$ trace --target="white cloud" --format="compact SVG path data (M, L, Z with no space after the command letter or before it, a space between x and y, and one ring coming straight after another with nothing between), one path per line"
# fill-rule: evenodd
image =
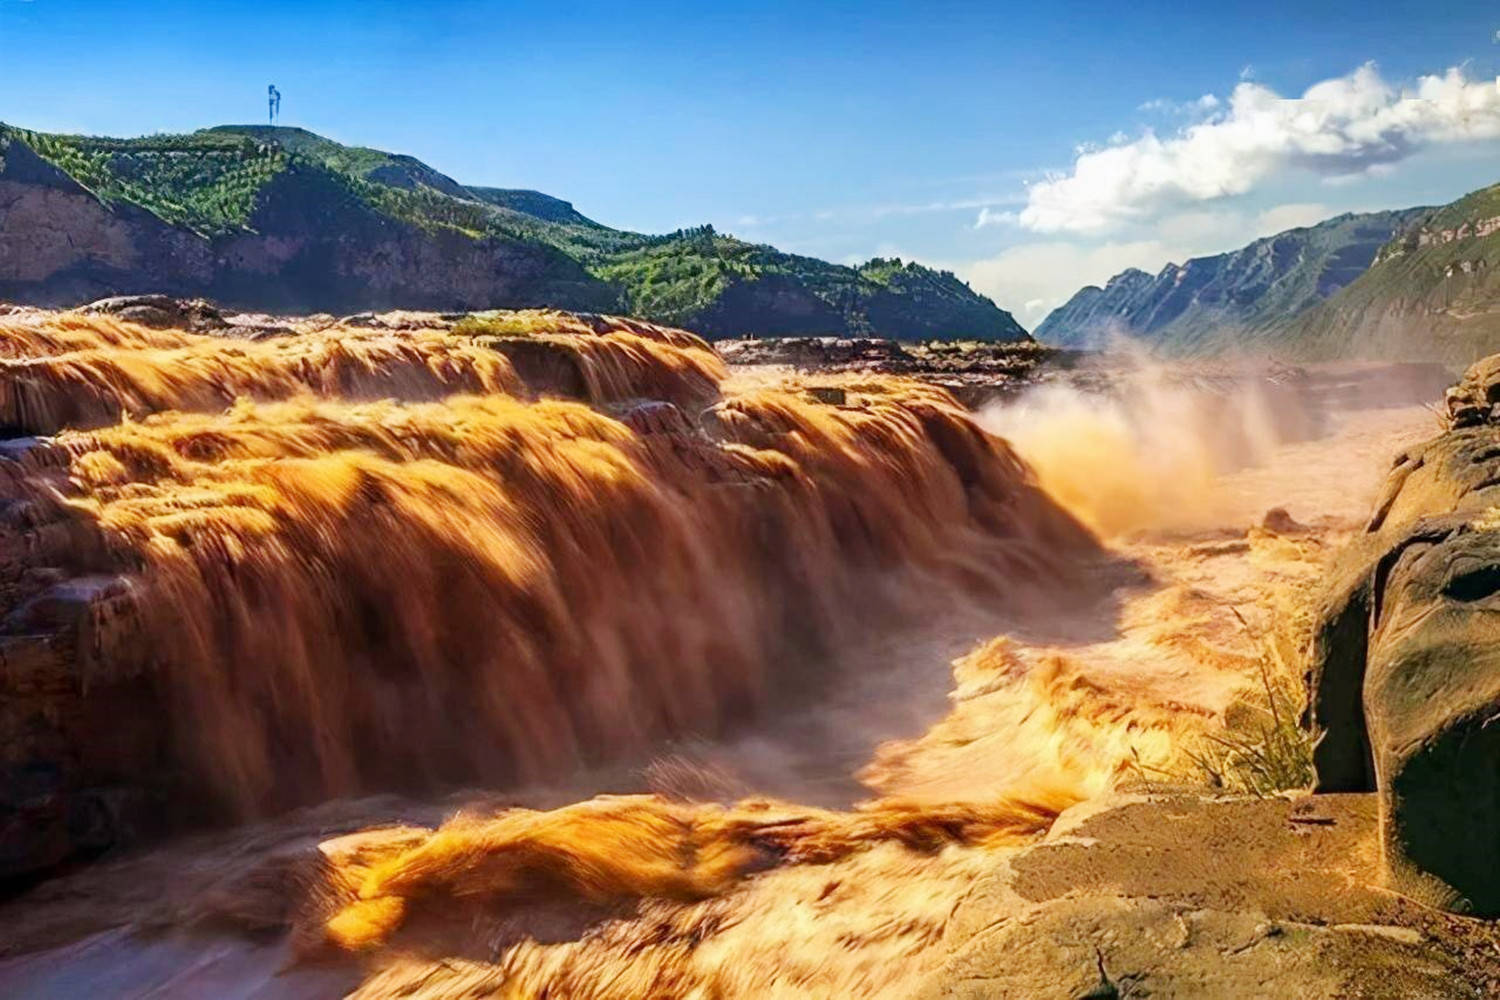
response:
M1223 110L1202 105L1209 117L1164 140L1150 130L1128 143L1080 151L1070 172L1031 184L1019 222L1037 232L1099 232L1191 204L1246 193L1278 173L1301 168L1329 177L1349 177L1395 163L1430 145L1500 138L1500 81L1471 81L1460 68L1420 78L1411 88L1396 88L1385 81L1369 63L1348 75L1314 84L1301 97L1283 98L1262 84L1246 79L1237 85Z
M812 218L818 221L841 220L866 223L883 220L888 218L964 212L979 210L980 217L987 219L984 225L997 224L1003 221L1015 222L1015 213L999 211L999 206L1024 204L1025 196L1018 193L1002 194L907 203L899 202L863 205L852 205L822 209L813 213ZM795 217L781 216L774 219L760 218L761 224Z
M1336 213L1327 206L1319 203L1289 203L1267 209L1257 216L1255 222L1256 238L1272 235L1291 229L1310 226L1329 218Z
M1159 98L1147 101L1138 106L1137 110L1150 113L1186 115L1207 113L1219 107L1221 101L1216 95L1209 93L1191 101L1181 102L1163 98Z
M982 210L995 205L1019 200L1008 197L987 197L934 201L910 204L887 204L852 210L856 212L862 211L875 218L966 211L978 208Z
M995 210L989 205L981 207L974 225L974 229L981 229L990 226L1013 225L1019 220L1016 212L1003 210L999 211Z

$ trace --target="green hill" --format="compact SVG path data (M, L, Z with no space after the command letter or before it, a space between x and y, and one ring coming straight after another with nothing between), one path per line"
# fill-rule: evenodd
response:
M1500 349L1500 184L1477 191L1428 213L1382 248L1371 267L1343 290L1283 329L1279 338L1287 352L1313 357L1345 356L1467 363Z
M878 335L900 339L1028 340L1015 319L951 274L904 262L875 259L860 267L841 266L740 240L705 227L658 236L615 230L581 215L569 203L535 191L466 186L412 157L338 143L302 129L268 126L221 126L189 134L117 139L41 133L0 125L0 299L61 306L107 295L152 291L211 297L233 307L261 310L342 312L401 307L453 310L532 306L622 311L720 336L795 333Z

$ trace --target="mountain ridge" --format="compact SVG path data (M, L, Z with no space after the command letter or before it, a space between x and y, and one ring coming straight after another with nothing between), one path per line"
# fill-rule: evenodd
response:
M1285 326L1278 338L1287 351L1311 358L1339 356L1443 361L1464 365L1500 349L1500 183L1470 193L1432 211L1383 246L1370 268L1338 293Z
M1389 240L1433 209L1417 208L1367 213L1344 213L1311 226L1298 227L1255 240L1238 249L1165 265L1155 276L1133 267L1112 276L1104 286L1086 286L1043 320L1034 333L1040 341L1071 347L1097 347L1116 333L1133 337L1169 353L1212 354L1277 341L1274 331L1358 279Z
M342 144L297 127L225 124L187 134L121 139L40 133L0 124L0 298L40 305L65 305L110 295L146 292L199 295L249 310L352 312L403 307L454 310L539 306L622 313L693 328L709 336L796 334L875 335L899 339L1030 340L1013 317L949 272L878 258L854 268L719 234L710 225L657 236L612 229L581 214L568 202L537 191L464 185L412 156Z

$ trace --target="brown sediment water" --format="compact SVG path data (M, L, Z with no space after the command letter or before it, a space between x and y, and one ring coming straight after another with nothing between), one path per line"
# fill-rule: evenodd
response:
M361 354L370 391L344 392L315 377L293 398L217 367L174 397L160 389L182 354L213 358L218 346L187 334L181 347L110 332L104 352L142 352L87 410L138 418L58 435L25 459L81 526L61 555L129 578L135 607L101 653L155 672L169 701L175 760L233 814L273 818L70 882L74 899L96 893L93 921L43 897L29 912L77 929L139 920L168 928L251 923L284 936L288 996L332 960L362 996L904 996L937 961L954 899L1062 812L1127 778L1184 775L1183 748L1219 725L1257 675L1257 634L1297 615L1333 544L1351 528L1381 469L1374 456L1423 431L1427 415L1413 408L1315 415L1291 428L1254 388L1228 396L1155 377L1108 397L1055 389L975 419L939 389L882 376L724 380L707 348L673 335L628 332L631 362L586 385L586 400L536 400L538 366L441 329L422 368L447 373L451 353L515 380L440 398L388 373L411 362ZM287 805L385 789L441 788L457 780L518 789L506 801L471 793L461 809L352 802L344 813L274 818ZM102 967L158 962L148 943L101 939ZM127 918L133 883L174 871L184 883ZM571 358L605 332L541 332ZM0 982L59 982L18 959ZM67 378L47 375L34 399L67 398ZM705 377L715 389L702 411L684 410ZM275 348L275 358L316 355L311 344ZM1257 525L1272 506L1288 506L1291 521ZM683 402L675 411L635 404L639 396ZM1111 539L1108 556L1073 516ZM240 400L225 412L208 402L224 391ZM18 413L68 412L51 402Z
M528 387L516 364L544 377L536 392L548 393L547 375L570 390L575 382L588 402L598 405L645 397L689 406L711 400L726 369L704 342L689 333L630 320L588 324L564 313L522 313L513 328L526 331L503 336L455 333L452 329L420 328L398 331L339 326L300 336L243 341L142 328L103 317L69 315L0 319L0 425L22 434L101 426L162 411L215 412L241 399L269 401L297 398L434 400L460 392L521 395Z
M776 687L816 674L864 629L919 619L956 599L1022 608L1060 599L1074 559L1096 551L1092 540L1037 490L1004 442L983 433L945 393L895 379L870 379L836 407L781 388L725 395L694 425L678 411L647 432L581 402L524 399L503 351L442 331L403 337L328 334L248 345L184 335L184 347L110 346L37 358L37 369L12 375L13 423L42 430L87 384L88 412L158 410L94 431L64 431L26 456L41 472L66 474L59 501L75 523L58 563L122 573L135 600L97 654L116 671L134 656L162 683L178 768L241 816L339 795L467 781L503 784L555 776L585 763L640 751L666 735L718 732L729 721L751 717ZM590 396L682 398L681 384L716 375L717 358L689 334L626 331L530 334L599 365ZM488 395L359 403L313 396L429 395L433 378L466 389L472 371L497 373ZM203 413L221 393L248 392L228 411ZM309 387L294 401L251 402L283 395L286 381Z

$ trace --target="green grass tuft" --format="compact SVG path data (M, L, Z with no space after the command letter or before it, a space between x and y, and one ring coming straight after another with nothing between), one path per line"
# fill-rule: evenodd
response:
M1205 735L1199 748L1186 752L1210 784L1217 788L1264 797L1285 791L1310 788L1313 782L1312 734L1300 725L1303 696L1296 653L1284 635L1257 636L1260 686L1239 700L1227 714L1225 732ZM1250 628L1236 609L1235 613L1248 632Z

